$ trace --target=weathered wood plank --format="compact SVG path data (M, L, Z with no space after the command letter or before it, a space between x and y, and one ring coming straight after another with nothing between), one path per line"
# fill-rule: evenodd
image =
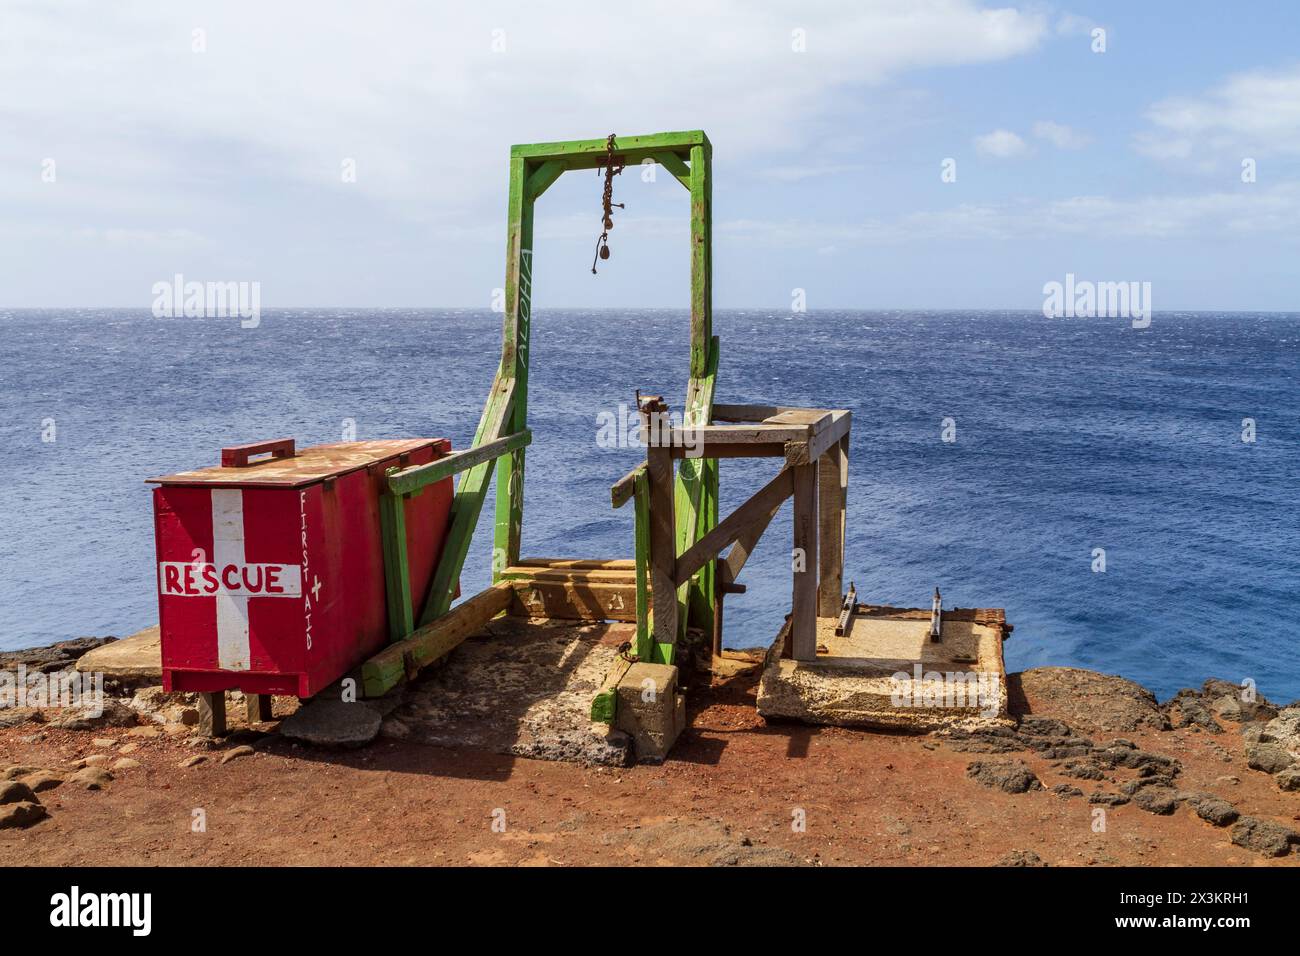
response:
M670 151L662 151L652 154L652 158L684 186L689 190L691 186L691 171L686 162L677 154Z
M269 721L273 719L271 695L261 694L245 694L246 720L249 724Z
M657 643L675 644L677 633L678 606L674 573L676 543L674 509L674 472L670 450L665 447L651 444L647 448L647 460L650 588L653 611L653 640ZM649 427L645 425L645 433L651 434Z
M818 479L819 545L818 616L829 617L838 615L842 603L844 540L846 521L846 499L848 476L848 463L847 436L833 445L818 459L817 468Z
M541 162L537 167L527 174L527 193L529 200L534 201L542 195L567 169L566 163L558 159Z
M500 583L513 585L516 593L510 604L511 613L523 616L600 621L608 620L631 622L636 619L636 584L632 581L621 583L582 583L534 579Z
M701 510L705 508L705 458L682 458L679 466L674 491L675 522L677 538L676 553L680 554L689 549L703 532L712 529ZM690 622L706 629L712 628L712 609L713 567L710 559L693 580L678 579L678 640L684 638L692 605L696 608L696 619ZM715 336L711 343L709 364L705 375L691 378L683 421L684 427L689 428L707 424L710 418L718 365L719 340ZM707 587L709 600L703 600Z
M531 444L532 432L526 429L520 432L500 438L463 450L451 453L439 459L428 463L390 472L387 477L390 492L397 495L412 493L466 470L474 465L495 460L502 455Z
M200 692L197 696L197 708L199 713L198 732L203 737L224 736L227 732L226 700L224 691L216 692Z
M524 431L527 427L527 419L534 205L526 190L526 159L512 150L508 214L507 264L505 295L506 308L501 376L513 380L515 388L513 406L503 431L488 438ZM496 461L496 484L493 563L494 574L499 568L518 563L521 541L525 460L525 449L519 448Z
M540 161L551 159L565 159L569 168L594 168L604 163L607 138L514 145L511 150L511 157ZM638 162L643 158L665 151L682 154L694 147L709 143L703 131L675 131L644 135L617 135L616 148L619 155L624 156L629 163Z
M772 507L763 520L756 521L749 525L738 535L734 544L725 558L718 562L719 584L726 588L733 585L761 536L784 504L784 499Z
M645 473L646 465L642 463L630 471L611 486L611 504L614 509L621 508L633 494L637 477Z
M635 480L634 496L635 588L635 615L636 625L635 652L639 660L650 660L653 655L653 644L651 623L650 578L650 554L649 479L648 470L642 470Z
M582 570L615 569L622 569L633 570L636 565L635 559L578 559L545 557L521 559L514 567L531 568L546 568Z
M794 492L792 470L784 468L777 475L750 498L703 536L675 562L674 577L679 581L687 578L747 530L760 523L764 526L770 521L772 511Z
M460 604L432 623L421 627L404 640L389 646L362 664L363 693L368 697L380 697L405 677L412 676L421 669L449 652L466 639L481 630L488 621L508 608L514 594L513 585L499 582Z
M799 662L816 660L817 572L817 484L816 465L811 463L791 469L794 479L793 499L794 507L794 550L792 558L794 580L790 636L792 657Z
M379 507L389 635L389 641L401 641L414 629L414 615L412 603L405 520L405 496L386 492L379 495Z
M452 503L450 524L442 555L432 580L419 620L421 625L426 625L446 612L453 598L471 539L485 499L490 475L491 462L483 462L463 472ZM475 436L474 445L478 446L500 437L507 424L514 402L516 380L498 375L482 414Z

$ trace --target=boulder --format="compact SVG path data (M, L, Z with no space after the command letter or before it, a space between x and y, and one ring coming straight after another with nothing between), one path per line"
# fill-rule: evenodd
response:
M67 782L92 791L102 790L113 779L113 775L101 767L92 765L84 767L69 777Z
M1216 826L1223 827L1235 822L1240 816L1239 811L1228 802L1212 794L1197 792L1181 795L1182 799L1195 811L1200 818Z
M1176 791L1169 787L1163 786L1148 786L1140 789L1134 794L1133 799L1134 804L1145 811L1159 815L1168 815L1173 813L1178 805L1179 799Z
M1288 854L1293 843L1300 842L1300 835L1289 829L1271 821L1266 821L1253 817L1247 816L1241 818L1231 831L1231 841L1235 844L1270 857L1280 857Z
M68 730L89 730L108 727L134 727L138 721L137 713L125 703L111 698L105 698L102 703L102 709L98 714L93 709L65 712L58 719L49 721L51 727Z
M62 774L47 770L39 770L22 778L22 782L28 786L35 793L39 793L54 789L63 784L65 778Z
M1287 769L1296 763L1296 759L1281 744L1271 743L1259 743L1246 749L1247 765L1252 769L1271 774L1276 774Z
M1169 730L1169 720L1150 691L1127 679L1083 669L1062 667L1042 667L1008 675L1009 706L1013 714L1055 718L1074 728L1096 733L1125 733L1140 729Z
M0 784L0 805L23 802L40 803L33 791L27 784L17 781L7 781Z
M968 765L966 775L985 786L1009 793L1020 793L1043 789L1041 782L1028 766L1017 762L996 762L976 761Z
M1293 704L1280 711L1277 716L1265 724L1259 736L1261 742L1278 744L1300 760L1300 705Z
M1279 789L1289 792L1293 792L1300 791L1300 766L1292 766L1274 775L1274 779Z
M278 732L286 738L319 747L332 748L353 748L367 745L378 736L383 720L376 710L360 702L346 702L333 698L318 697L301 706L296 712L281 722Z

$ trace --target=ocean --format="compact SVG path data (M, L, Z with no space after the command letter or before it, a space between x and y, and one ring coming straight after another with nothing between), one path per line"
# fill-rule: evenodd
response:
M1005 647L1009 670L1065 664L1122 674L1164 696L1208 678L1251 679L1273 701L1300 698L1300 523L1295 502L1300 473L1300 314L1157 313L1144 331L1121 319L1051 319L1029 312L821 311L719 310L713 324L722 344L718 401L850 408L853 420L846 570L863 602L926 607L937 585L947 606L1003 606L1015 630ZM221 446L292 435L302 445L340 440L351 422L358 438L444 437L468 446L499 357L501 315L485 310L264 310L258 328L242 328L237 319L156 319L146 310L0 310L0 650L86 635L125 635L157 620L151 502L145 477L216 463ZM632 509L610 510L608 487L641 458L639 450L598 447L599 415L633 405L635 390L663 394L680 411L689 349L688 316L680 311L536 311L533 320L524 556L630 557ZM749 593L727 598L725 644L735 647L769 644L790 605L790 515L785 507L740 577ZM726 461L720 466L724 514L774 474L774 460ZM490 527L485 514L461 584L468 595L489 580Z

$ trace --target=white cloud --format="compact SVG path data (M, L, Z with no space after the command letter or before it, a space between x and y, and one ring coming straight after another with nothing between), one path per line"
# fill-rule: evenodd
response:
M1058 200L960 204L943 210L910 213L891 220L875 219L849 223L830 223L793 221L735 220L718 224L717 231L732 237L774 246L818 248L831 240L840 245L858 245L961 240L1033 240L1048 236L1088 236L1106 239L1159 240L1181 238L1264 235L1293 241L1300 238L1300 183L1276 187L1175 196L1153 196L1119 199L1102 196L1077 196Z
M1161 161L1177 161L1205 171L1218 168L1226 161L1234 163L1247 156L1300 155L1300 65L1281 70L1259 70L1232 75L1217 87L1199 96L1169 98L1153 105L1145 115L1153 127L1138 134L1136 143L1138 152Z
M1013 158L1024 154L1027 150L1027 146L1024 140L1016 133L1003 129L999 129L974 138L975 148L980 154L999 158Z
M1033 125L1033 135L1040 139L1046 140L1059 149L1068 150L1081 149L1090 142L1090 137L1066 125L1050 121L1039 121Z
M512 143L702 127L734 158L798 158L834 131L850 88L885 82L913 69L993 62L1028 52L1050 32L1045 15L966 0L894 0L816 5L790 13L737 0L701 5L684 18L654 5L624 4L607 9L567 3L360 4L350 0L88 3L20 0L9 8L0 42L0 81L7 93L0 111L0 162L29 163L53 155L67 171L95 168L105 203L175 191L172 207L209 200L224 180L304 184L389 201L411 217L434 220L449 210L499 199L507 147ZM357 160L357 183L342 187L338 167L345 156ZM791 31L806 30L807 52L792 52ZM191 51L193 29L206 30L206 53ZM106 169L95 158L112 155L125 160ZM497 30L505 50L492 51ZM147 143L147 156L129 156Z

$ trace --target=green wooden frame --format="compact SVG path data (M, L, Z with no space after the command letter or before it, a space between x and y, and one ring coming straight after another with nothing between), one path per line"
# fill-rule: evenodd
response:
M606 163L606 138L513 146L510 150L504 323L501 362L470 449L456 466L423 466L390 476L390 493L381 504L392 640L398 640L448 612L488 489L489 473L495 462L496 504L494 525L493 582L500 581L503 570L519 563L522 528L528 398L534 204L565 171L595 169ZM699 130L615 137L615 153L628 168L652 159L690 191L691 332L690 377L685 407L687 424L707 424L711 419L719 353L711 325L711 146L706 135ZM410 605L401 504L405 496L456 471L462 473L454 498L446 544L418 619ZM679 550L685 550L717 523L717 461L689 462L679 468L674 496ZM716 564L712 561L679 590L679 636L688 623L707 631L714 625ZM645 597L641 562L638 558L638 606ZM648 646L642 660L663 658ZM638 629L638 649L651 638Z

